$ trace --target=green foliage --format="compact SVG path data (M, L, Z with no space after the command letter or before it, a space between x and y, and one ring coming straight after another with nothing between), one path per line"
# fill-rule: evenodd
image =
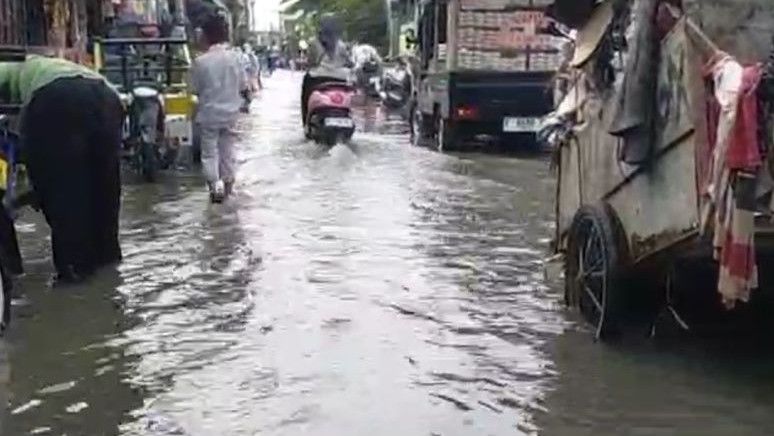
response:
M386 4L385 0L300 0L296 2L287 1L286 13L292 13L303 10L303 15L299 21L299 37L304 38L311 38L316 34L317 18L321 13L335 13L341 21L345 35L345 40L371 44L383 51L387 48L388 41L387 37L388 31Z

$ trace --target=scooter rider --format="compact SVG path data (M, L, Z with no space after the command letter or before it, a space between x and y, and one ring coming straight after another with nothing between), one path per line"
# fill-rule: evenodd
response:
M341 30L338 20L332 15L328 14L320 18L318 35L316 41L310 46L309 55L309 69L304 77L302 84L301 103L302 123L306 125L308 99L314 87L318 84L324 82L339 81L346 82L349 78L349 68L351 63L347 49L341 38Z

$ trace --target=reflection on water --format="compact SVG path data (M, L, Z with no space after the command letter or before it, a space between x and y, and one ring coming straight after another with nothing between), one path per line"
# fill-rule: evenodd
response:
M551 353L560 376L546 399L547 411L537 419L546 434L562 436L613 434L648 435L769 435L774 418L774 384L770 376L774 355L758 347L749 348L737 341L731 344L719 345L717 340L706 342L684 338L673 343L649 342L643 345L618 349L588 344L588 332L568 331L554 342Z
M305 141L297 121L298 76L278 72L241 126L239 182L235 198L223 206L210 206L198 176L176 175L155 185L129 185L125 192L122 229L125 263L81 287L49 290L44 226L28 224L22 233L30 271L21 288L32 304L20 311L5 349L0 347L0 384L10 403L2 434L137 435L470 435L691 434L686 429L702 429L694 434L758 434L771 420L769 387L750 390L755 382L728 378L725 373L679 362L657 351L619 352L594 343L561 309L557 285L544 282L542 264L552 235L553 183L544 158L509 158L481 155L447 156L409 146L403 121L374 107L358 108L359 131L351 144L326 151Z

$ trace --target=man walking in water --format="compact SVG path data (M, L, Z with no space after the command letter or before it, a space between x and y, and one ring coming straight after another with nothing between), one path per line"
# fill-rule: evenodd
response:
M199 98L196 120L200 127L201 149L201 159L210 194L210 200L214 203L220 203L232 192L234 183L234 146L236 138L235 125L242 103L242 93L248 90L247 78L237 51L229 49L228 38L228 29L226 21L218 15L212 15L202 27L204 43L208 49L194 61L191 72L191 79L193 91Z

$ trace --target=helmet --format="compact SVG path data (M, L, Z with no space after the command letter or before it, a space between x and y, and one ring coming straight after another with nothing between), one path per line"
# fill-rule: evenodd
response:
M338 19L333 13L326 13L321 16L319 21L318 40L325 49L329 51L333 51L341 36L341 27Z
M319 23L320 34L321 33L336 34L334 35L339 36L341 32L341 28L340 21L337 16L333 13L325 13L320 16Z

